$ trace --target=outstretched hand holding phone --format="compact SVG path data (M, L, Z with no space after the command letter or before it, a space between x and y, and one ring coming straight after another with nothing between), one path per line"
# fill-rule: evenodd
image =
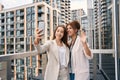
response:
M39 44L39 43L41 40L45 30L43 29L45 29L45 25L43 21L40 21L38 25L38 28L35 29L35 40L34 41L35 45Z
M37 45L38 45L40 40L42 39L43 33L42 32L43 30L36 28L35 31L35 37L34 44Z

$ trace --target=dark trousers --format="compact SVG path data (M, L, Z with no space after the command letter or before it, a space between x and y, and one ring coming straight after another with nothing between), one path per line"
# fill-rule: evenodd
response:
M70 75L70 80L74 80L75 76L75 74L73 73L69 73Z

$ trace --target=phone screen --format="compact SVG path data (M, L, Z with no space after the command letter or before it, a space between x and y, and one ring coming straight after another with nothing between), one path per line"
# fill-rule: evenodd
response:
M39 24L39 29L44 31L41 32L44 34L45 30L45 23L42 21L40 21Z

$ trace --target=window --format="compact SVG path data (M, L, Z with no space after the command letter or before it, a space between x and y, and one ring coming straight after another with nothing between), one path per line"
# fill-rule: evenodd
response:
M17 21L21 20L20 19L19 15L17 18Z
M17 10L16 13L16 15L20 15L20 10Z
M30 14L31 12L31 7L28 7L27 10L27 14Z
M27 21L30 21L31 19L31 15L29 15L31 14L27 15Z

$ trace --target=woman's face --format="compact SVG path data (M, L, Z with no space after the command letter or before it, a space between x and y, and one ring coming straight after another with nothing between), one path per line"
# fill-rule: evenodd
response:
M55 35L56 39L62 40L61 39L63 38L64 34L64 28L60 27L58 27L55 33Z
M69 24L67 27L67 32L69 37L70 35L70 37L76 34L77 30L74 30Z

